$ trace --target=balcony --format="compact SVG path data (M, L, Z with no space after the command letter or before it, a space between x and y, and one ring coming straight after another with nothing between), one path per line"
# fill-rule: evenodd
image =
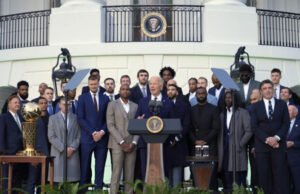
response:
M104 35L103 43L130 42L193 42L197 44L205 41L203 33L203 16L204 6L192 5L154 5L150 6L134 5L126 6L103 6L102 10L104 13L104 22L100 25ZM30 12L4 16L0 16L0 50L30 47L45 46L49 45L49 21L51 10L44 10L42 11ZM258 30L258 38L257 43L261 45L285 47L300 48L300 14L276 11L257 9L258 21L257 20ZM145 18L150 14L158 14L160 19L164 20L165 30L158 36L152 35L145 33ZM242 26L237 28L242 31Z

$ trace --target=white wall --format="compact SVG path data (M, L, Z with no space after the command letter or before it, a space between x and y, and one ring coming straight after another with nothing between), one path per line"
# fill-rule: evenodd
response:
M34 11L49 9L50 9L50 1L52 0L0 0L0 15L8 15L12 14L19 13Z
M298 13L300 13L300 0L256 0L257 8L264 9L274 10L283 11Z

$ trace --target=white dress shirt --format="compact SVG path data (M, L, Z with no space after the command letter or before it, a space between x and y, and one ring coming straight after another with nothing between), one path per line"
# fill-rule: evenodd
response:
M230 124L232 116L232 108L231 106L229 110L227 109L226 108L227 113L226 118L226 125L228 129L230 128Z
M248 92L251 79L247 84L243 84L243 87L245 100L247 100Z
M269 100L264 98L263 100L264 102L267 115L269 118ZM271 100L271 103L273 111L274 113L275 107L275 102L274 98L269 99Z
M120 97L120 100L124 109L126 112L127 113L129 113L130 108L129 104L129 100L126 104Z
M274 85L274 96L276 99L280 99L280 84L276 84L278 85Z
M99 98L98 89L96 93L95 92L96 95L95 96L97 103L98 107L99 105ZM90 91L90 93L92 97L93 103L94 101L94 93Z
M102 94L106 95L109 99L110 100L115 101L115 95L112 93L108 93L107 91ZM112 96L112 100L111 98Z
M290 121L290 125L288 134L290 134L294 125L296 119L295 118Z
M155 100L155 98L156 96L157 100L156 98L157 101L162 101L162 94L161 93L157 96L151 95L151 100Z
M147 85L144 85L138 84L139 87L143 95L145 95L143 93L143 89L146 95L147 96L148 96L147 91Z
M13 112L9 110L9 111L13 117L15 121L22 132L22 125L19 117L18 114Z
M195 97L196 93L196 92L191 93L190 91L189 96L189 101L193 98Z
M215 94L216 98L219 100L220 95L223 88L223 86L221 86L218 90L216 87Z

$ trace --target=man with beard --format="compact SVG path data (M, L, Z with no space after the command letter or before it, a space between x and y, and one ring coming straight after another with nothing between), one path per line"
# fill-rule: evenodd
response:
M225 89L222 84L217 78L214 74L213 74L211 78L212 82L214 86L209 89L208 92L210 94L216 97L218 101L218 107L221 107L224 103L224 95Z
M185 95L185 98L188 103L193 97L195 97L196 94L197 84L198 81L197 78L193 77L188 80L189 89L189 93Z
M185 164L185 159L188 154L188 149L186 139L190 125L190 107L189 103L185 100L183 96L178 96L177 86L173 84L169 84L167 91L168 98L172 101L172 108L170 112L170 118L176 118L180 119L183 129L179 135L170 135L164 144L164 164L165 174L168 178L170 187L174 187L182 183L183 178L182 171L183 173L183 168ZM173 159L172 156L176 156L176 160Z
M217 147L217 138L220 128L220 119L218 109L217 107L207 102L207 92L206 88L201 87L196 89L196 97L198 102L199 103L192 107L191 114L191 122L190 139L196 147L197 144L201 146L205 145L209 145L209 157L217 157L218 152ZM211 190L217 191L218 187L217 180L217 165L215 165L211 179L210 186Z
M35 147L37 151L43 155L49 156L50 154L50 143L48 140L48 135L47 137L48 131L48 125L49 117L47 109L48 105L48 101L44 97L40 97L38 101L38 105L40 109L41 113L41 114L40 118L36 121L36 143ZM32 164L29 167L29 175L27 181L27 192L30 194L34 194L35 186L39 185L41 184L40 179L41 181L41 166ZM40 193L40 188L38 188L36 193ZM46 174L45 180L46 180L48 176ZM48 170L45 171L48 172Z
M119 94L117 95L114 94L115 86L115 80L112 78L106 78L104 81L104 86L106 90L103 94L107 96L110 100L110 101L114 101L118 99L119 98Z
M130 88L131 82L131 80L129 75L122 75L120 79L120 84L123 85L128 85Z
M241 104L244 108L250 105L250 97L254 89L259 89L260 82L257 81L252 79L253 71L249 65L245 64L241 66L239 70L240 76L240 82L238 83L239 91L239 95Z
M17 95L17 96L19 100L20 107L18 111L19 111L20 114L21 112L23 107L28 101L27 99L29 95L28 93L29 85L27 81L22 80L17 83L17 93L13 93L12 95ZM2 113L6 113L8 110L8 102L7 100L2 109Z

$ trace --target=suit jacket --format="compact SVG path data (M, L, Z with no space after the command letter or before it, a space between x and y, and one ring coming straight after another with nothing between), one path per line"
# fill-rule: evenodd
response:
M132 143L132 141L138 142L138 138L139 138L137 135L133 136L129 134L128 129L128 124L130 119L134 119L138 106L138 105L130 101L128 102L129 104L129 112L127 113L124 108L120 99L118 99L118 100L110 102L108 105L107 112L107 126L110 133L108 148L122 150L120 145L119 143L123 140L127 143Z
M142 91L141 90L138 84L135 85L135 86L130 89L131 93L130 97L130 101L135 102L133 103L139 104L140 99L144 98L143 97ZM147 96L151 95L148 83L147 86Z
M192 124L190 132L190 139L194 145L195 141L198 140L202 140L206 142L209 147L209 151L211 156L217 156L217 136L219 132L220 128L220 121L219 112L217 107L208 103L207 102L204 106L196 105L192 107L191 114L191 122Z
M49 156L50 154L50 147L48 137L48 123L49 117L48 115L43 118L41 116L36 122L36 144L35 146L37 151L45 155Z
M116 94L113 95L114 99L115 100L116 100L120 98L120 95L118 94L114 95ZM110 96L108 95L104 92L103 94L107 96L109 99L110 101Z
M161 91L163 95L167 96L167 88L164 84L162 91ZM182 88L178 86L177 87L178 95L181 96L183 96Z
M212 105L217 106L218 106L218 101L216 97L208 93L207 96L207 102ZM190 103L192 107L198 104L197 98L196 96L194 97L190 100Z
M277 149L284 151L286 150L286 137L289 127L290 120L287 106L285 102L281 100L275 99L275 104L273 116L273 119L271 120L268 118L265 106L264 101L262 100L254 104L253 103L253 108L251 114L251 126L254 133L254 144L256 152L268 152L274 150L270 146L265 143L267 137L277 135L280 137L279 146Z
M88 93L90 91L88 86L84 86L82 89L82 93L80 94ZM104 88L101 86L99 86L99 90L102 95L106 90L104 89L106 88Z
M65 149L64 144L65 131L64 118L60 111L49 118L48 130L48 137L51 144L51 156L55 156L54 163L54 182L63 182L63 175L64 153L63 155ZM77 120L76 115L72 113L69 113L68 120L68 129L67 146L72 147L75 151L72 156L68 160L68 171L67 173L68 181L78 181L80 178L80 166L79 153L78 149L80 142L80 129Z
M17 123L14 118L10 112L3 113L5 114L0 115L0 152L9 155L14 155L19 151L23 150L23 142L22 129L20 129ZM20 115L19 116L21 122L23 122L24 121Z
M39 97L32 99L31 102L38 103L38 102L41 97L40 95Z
M142 98L139 103L137 111L135 117L142 116L144 113L144 119L146 119L152 116L153 116L148 107L148 105L151 99L151 95L149 94L150 95L146 97L148 98ZM162 118L170 118L170 113L172 105L172 103L166 96L162 96L162 102L163 106L160 111L160 113L158 116ZM147 146L145 142L142 137L140 139L139 137L138 148L146 148Z
M294 146L290 148L287 149L287 154L288 164L291 166L300 166L300 120L298 119L296 119L291 131L287 136L287 141L292 141L294 142Z
M237 84L240 90L239 93L239 99L240 97L239 102L243 103L242 104L242 108L243 106L244 108L248 106L249 104L250 106L250 97L252 93L252 90L257 89L259 89L260 84L261 83L255 80L250 80L247 96L246 100L245 101L245 96L243 87L243 83L241 82L240 82Z
M96 131L104 130L105 134L100 141L96 142L99 144L103 147L107 148L108 136L108 132L106 124L106 111L109 101L108 97L104 95L99 92L98 95L99 100L98 107L99 111L96 110L94 104L93 99L90 93L90 92L82 94L79 98L77 110L77 114L78 122L81 128L81 143L86 143L90 144L94 143L92 136L92 133Z
M225 92L225 88L223 87L220 93L218 100L218 107L222 107L222 106L224 103ZM208 93L214 96L216 96L216 87L214 86L215 87L211 87L208 91Z
M168 169L168 167L183 166L185 165L186 157L188 154L187 136L190 129L190 110L191 108L189 103L183 98L177 97L174 105L172 101L172 108L170 112L170 118L176 118L180 119L182 126L183 129L179 135L170 135L164 144L164 148L165 168ZM174 142L175 140L175 146L171 146L170 142ZM176 154L176 160L172 159Z
M233 150L236 154L236 170L239 171L246 171L248 167L247 150L247 144L250 139L252 136L252 132L249 113L244 109L240 108L239 108L235 111L234 116L235 120L234 126L231 119L230 125L229 140L229 153L228 170L231 171L233 170ZM223 153L224 147L224 133L225 115L224 111L223 111L220 116L221 124L221 128L220 132L218 136L218 161L219 171L223 170L222 169L223 160L224 152ZM232 141L233 137L236 141L236 145L235 150L231 149L234 148L231 146L233 142ZM235 134L233 134L233 129L235 132Z

